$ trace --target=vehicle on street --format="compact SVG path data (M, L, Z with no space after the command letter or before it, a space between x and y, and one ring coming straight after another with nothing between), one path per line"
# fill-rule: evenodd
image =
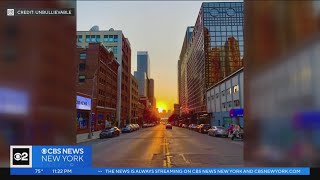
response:
M200 123L199 125L195 125L195 127L193 129L194 131L199 132Z
M191 124L188 126L189 130L194 130L195 129L197 125L195 124Z
M197 129L199 133L206 133L204 134L208 133L208 131L210 128L211 127L210 124L200 124Z
M133 131L134 131L134 130L131 125L126 125L123 129L122 127L122 131L121 129L122 133L129 133Z
M216 136L223 137L228 137L228 131L225 127L221 126L212 126L208 131L208 135L211 136L218 137Z
M133 124L136 126L137 130L141 129L140 128L139 124Z
M168 123L167 125L166 123L166 129L172 129L172 124Z
M188 128L188 125L184 124L183 123L182 128Z
M111 128L107 128L101 131L101 133L99 135L100 139L107 138L116 137L114 136L119 136L121 132L119 128L117 127L109 127Z
M133 130L134 131L139 130L136 128L138 127L133 124L129 124L130 126Z

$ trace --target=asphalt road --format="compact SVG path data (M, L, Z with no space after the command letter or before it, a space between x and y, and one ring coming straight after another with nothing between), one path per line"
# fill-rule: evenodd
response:
M154 127L144 128L131 133L123 133L118 137L106 139L98 139L83 143L80 144L85 145L92 145L93 149L93 166L96 167L240 167L244 166L243 155L243 141L231 141L230 139L226 138L213 137L186 129L173 126L173 129L165 129L164 125L161 124Z

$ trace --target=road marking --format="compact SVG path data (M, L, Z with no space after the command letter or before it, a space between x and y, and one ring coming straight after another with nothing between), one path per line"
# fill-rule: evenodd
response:
M167 167L170 168L171 168L171 162L170 157L173 157L168 155L167 158Z
M179 154L187 164L191 164L190 163L185 157L183 154Z
M164 155L163 166L166 167L171 168L171 161L170 157L173 157L171 156L170 156L169 147L169 143L168 143L166 131L164 131L163 144L163 151Z

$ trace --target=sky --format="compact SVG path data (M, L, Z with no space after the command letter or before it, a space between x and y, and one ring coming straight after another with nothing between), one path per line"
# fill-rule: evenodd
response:
M178 102L177 65L185 33L187 26L192 26L194 25L203 1L135 1L131 2L125 1L77 1L77 31L88 31L93 25L98 25L101 30L108 30L113 27L116 30L122 30L124 35L130 40L132 54L131 57L131 70L132 74L137 68L137 51L148 51L150 58L150 72L151 76L154 80L155 86L155 95L157 103L157 107L161 107L167 110L173 110L173 104Z

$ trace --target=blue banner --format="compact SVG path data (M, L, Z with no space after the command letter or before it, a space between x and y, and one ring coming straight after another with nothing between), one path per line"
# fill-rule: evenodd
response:
M35 168L77 168L92 167L92 147L90 146L32 146L32 167Z
M86 168L84 167L92 168L92 146L19 146L11 145L10 148L10 167L13 168Z
M310 168L288 168L284 167L280 168L268 168L262 167L264 168L11 168L11 175L310 175Z

